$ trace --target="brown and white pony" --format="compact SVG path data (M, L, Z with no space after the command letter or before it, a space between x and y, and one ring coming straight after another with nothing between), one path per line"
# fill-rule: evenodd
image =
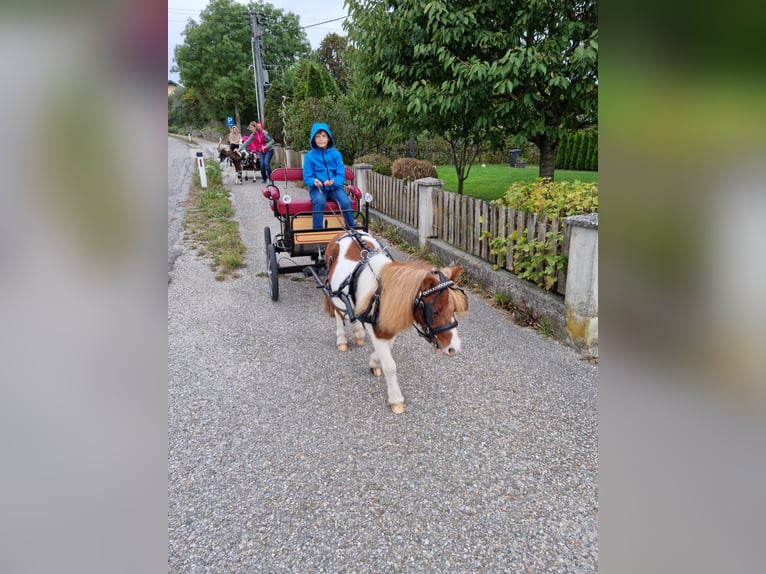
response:
M237 175L236 184L242 184L242 159L238 152L221 146L222 138L220 138L218 144L219 158L219 162L223 162L227 158L234 167Z
M385 375L388 401L393 412L398 414L404 411L404 401L398 382L396 366L392 354L392 347L397 335L412 326L439 351L451 357L461 351L461 342L458 336L456 314L468 311L468 301L464 292L454 285L462 271L462 267L448 267L437 269L421 262L394 262L381 245L372 235L356 230L341 233L329 242L325 253L327 272L324 282L324 310L336 318L336 345L340 351L348 350L345 328L345 318L350 319L356 344L363 345L366 331L370 336L374 349L369 359L369 368L375 376Z

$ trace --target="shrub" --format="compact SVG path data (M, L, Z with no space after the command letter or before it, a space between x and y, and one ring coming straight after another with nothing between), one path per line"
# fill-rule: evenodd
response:
M396 178L406 181L413 181L417 179L428 177L437 177L437 173L434 165L430 162L426 160L418 160L414 158L401 158L394 161L391 167L391 175Z
M556 158L556 168L560 169L590 171L596 171L598 163L598 134L596 130L592 129L588 129L583 131L573 132L562 137L560 141Z
M559 169L568 169L569 163L569 159L571 147L571 138L564 136L560 142L558 148L555 166Z
M525 228L521 234L517 229L509 236L494 236L488 231L481 236L489 240L490 252L498 256L499 262L510 259L514 273L519 277L531 281L547 290L553 290L556 285L559 273L566 268L567 258L559 252L563 237L562 232L547 232L544 240L529 237ZM598 211L598 200L597 183L569 182L552 182L539 178L532 182L516 182L507 190L505 195L493 203L529 213L535 213L552 217L561 217Z
M571 182L557 182L549 183L541 177L533 182L518 181L512 184L503 197L494 202L514 209L556 217L561 217L598 211L598 193L597 184L593 183Z
M373 165L373 171L390 177L392 173L391 170L392 162L385 156L381 154L368 154L355 158L353 163L356 164L363 163Z

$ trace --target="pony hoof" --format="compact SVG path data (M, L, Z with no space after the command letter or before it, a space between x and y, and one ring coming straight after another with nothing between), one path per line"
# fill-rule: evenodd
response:
M359 338L355 339L356 346L363 346L365 343L365 339L363 338Z
M374 376L378 377L382 375L382 369L379 367L372 367L371 366L370 371Z
M402 403L395 403L390 405L392 412L396 414L400 414L404 412L404 404Z
M344 343L345 344L338 344L337 347L338 351L344 352L348 350L348 345Z

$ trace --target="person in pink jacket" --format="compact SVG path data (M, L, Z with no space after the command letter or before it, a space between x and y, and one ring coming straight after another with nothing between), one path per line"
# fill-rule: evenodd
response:
M245 149L257 154L260 160L260 167L263 184L271 179L272 170L270 164L273 153L274 140L270 134L263 128L263 124L259 122L251 121L247 128L251 131L251 135L241 144L240 149Z

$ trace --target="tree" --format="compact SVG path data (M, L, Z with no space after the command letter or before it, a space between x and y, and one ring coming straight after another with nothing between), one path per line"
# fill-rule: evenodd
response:
M271 76L271 86L267 92L264 105L264 126L269 131L276 141L286 145L285 129L283 122L286 116L286 108L287 102L292 100L292 95L295 90L296 80L296 72L297 66L294 65L280 74Z
M190 18L184 31L184 43L176 47L174 57L176 64L172 70L178 71L182 84L188 89L193 89L199 100L210 113L210 119L219 119L234 112L236 123L241 125L240 113L244 109L255 108L254 78L252 67L252 45L250 20L244 12L254 10L262 14L263 58L265 67L286 67L311 52L310 45L296 15L276 9L271 4L263 2L251 2L246 7L231 0L212 0L201 14L199 23Z
M330 33L324 38L315 53L315 57L317 61L334 79L341 93L347 93L350 81L350 65L348 59L348 43L347 38L334 33Z
M502 107L499 121L513 128L514 133L535 143L540 150L539 177L554 179L556 153L561 137L567 133L597 124L598 88L597 59L598 55L598 20L596 0L539 0L524 3L525 9L510 13L510 27L513 36L518 38L512 51L501 65L510 67L513 85L508 85L513 95L508 105Z
M437 0L348 0L350 17L349 38L356 51L367 93L383 92L387 102L381 112L404 133L430 130L450 142L460 194L476 154L484 146L496 147L511 133L516 144L532 140L540 150L540 176L553 178L558 139L567 132L595 122L597 111L597 13L595 0L487 0L480 2Z
M352 23L349 27L349 38L354 48L354 62L359 68L359 87L365 97L383 96L385 104L379 111L403 139L409 134L429 131L443 138L449 143L458 181L458 193L462 194L464 181L476 156L492 135L495 124L488 115L492 108L491 93L481 82L460 77L453 65L465 62L473 43L477 21L468 17L459 30L451 23L453 15L460 19L474 9L447 5L446 0L403 0L394 4L384 0L347 0ZM460 53L459 57L451 54L450 50Z
M311 97L320 99L326 96L339 96L339 90L333 78L330 73L314 60L307 58L300 61L296 71L296 84L293 96L296 100L304 100Z

